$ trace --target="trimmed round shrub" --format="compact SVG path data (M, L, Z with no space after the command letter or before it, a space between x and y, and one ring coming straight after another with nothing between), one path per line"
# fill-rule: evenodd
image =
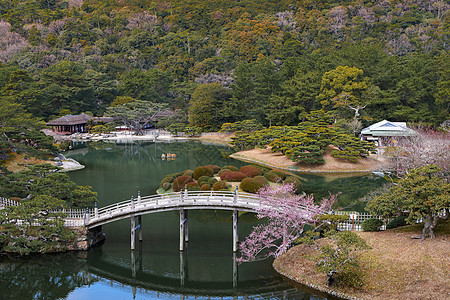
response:
M188 170L185 171L181 174L183 175L193 177L193 170L188 169Z
M205 166L213 170L213 174L217 174L221 169L219 166L215 165L207 165Z
M203 184L200 188L201 191L207 191L211 190L211 188L209 184Z
M210 178L207 183L211 186L212 186L217 182L219 181L215 178L214 177L210 177Z
M174 179L182 174L178 173L174 173L172 174L167 175L161 180L160 185L163 189L164 188L163 186L165 182L169 183L173 183Z
M257 176L253 178L255 181L259 183L264 185L264 186L269 184L268 180L263 176Z
M178 192L183 189L186 184L190 182L193 182L193 177L183 175L178 177L173 181L173 185L172 187L174 192Z
M187 190L190 191L198 191L200 190L200 186L195 182L191 182L187 183Z
M398 216L391 220L386 224L386 229L391 229L396 228L398 227L407 225L406 220L407 217L405 216Z
M226 181L221 180L217 182L212 186L212 190L215 191L226 190L228 186Z
M383 223L381 220L373 218L369 218L371 219L367 219L361 223L361 226L364 231L379 231Z
M287 177L292 175L287 172L282 170L276 169L270 171L278 175L279 176L284 180Z
M193 175L192 177L197 180L199 178L203 176L207 176L211 177L214 173L212 169L208 167L204 166L200 166L202 167L198 167L194 170Z
M251 193L256 193L260 188L264 187L268 183L265 177L261 176L258 176L254 178L247 178L243 179L240 185L241 190ZM264 181L260 178L264 178Z
M268 173L267 171L264 175L267 179L268 181L276 183L277 182L281 181L282 179L279 175L274 172L270 171Z
M222 170L227 169L233 171L238 171L238 168L234 166L230 165L228 166L226 166L222 167Z
M219 177L224 173L232 171L228 169L223 169L218 172L218 175Z
M296 193L300 193L302 189L302 185L301 181L297 178L292 176L288 176L284 181L284 183L292 183L294 184L294 188Z
M197 179L197 182L199 186L202 186L203 184L207 184L208 182L212 177L206 176L201 176L201 177Z
M240 168L239 171L243 173L249 177L253 178L253 177L262 175L262 173L263 173L261 169L255 166L251 165L247 165Z
M248 177L247 175L238 171L231 171L227 170L229 171L222 172L220 176L221 180L226 180L232 182L241 182L243 179Z
M171 187L171 183L167 182L166 182L162 184L162 188L166 191L170 189Z

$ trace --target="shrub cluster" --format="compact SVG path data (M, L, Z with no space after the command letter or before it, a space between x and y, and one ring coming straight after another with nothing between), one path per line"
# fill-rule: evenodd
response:
M274 173L280 177L284 180L286 177L291 176L288 172L281 170L277 169L273 169L275 170L270 171Z
M383 223L381 220L373 218L369 218L371 219L366 219L365 221L361 223L361 226L364 231L378 231L380 230Z
M229 189L230 186L225 183L230 182L241 182L240 186L241 190L248 192L255 193L262 187L269 184L269 182L280 182L293 183L298 194L301 190L302 185L300 180L296 177L287 172L280 170L271 170L253 165L248 165L244 166L239 169L231 165L221 168L215 165L208 165L198 167L193 170L186 170L180 173L170 174L164 177L160 184L163 191L168 191L172 188L173 192L179 192L187 185L188 190L192 191L201 190L220 190ZM220 178L220 183L214 176L216 173Z
M407 225L406 220L407 217L405 216L398 216L400 217L396 217L388 222L386 225L386 229L391 229L396 228L398 227Z
M243 179L240 185L240 187L243 191L251 193L255 193L264 186L269 184L267 180L264 176L257 176L253 178L247 178Z
M185 171L181 174L183 175L193 177L193 170L188 169L188 170Z
M214 191L227 190L228 186L226 181L221 180L217 182L212 186L212 190Z
M171 185L176 177L180 176L180 173L175 173L167 175L162 179L162 180L160 184L161 187L166 190L167 190L170 189ZM165 187L165 186L167 187L166 183L170 184L169 185L167 189Z
M279 175L274 172L270 171L268 173L267 171L264 175L267 179L268 181L276 183L276 182L280 182L282 179Z
M183 175L176 178L174 179L172 187L174 192L178 192L183 189L186 184L190 182L193 182L193 178L189 176Z
M206 176L211 177L214 173L212 169L208 167L204 166L200 166L202 167L197 167L194 171L192 175L193 178L197 180L199 178L203 176Z
M202 186L201 184L200 190L203 191L207 191L211 190L211 188L209 184L203 184Z
M207 184L208 182L212 177L206 176L201 176L201 177L197 179L197 182L199 186L202 186L203 184Z
M187 183L187 190L190 191L199 191L200 189L199 185L195 182L191 182Z
M296 193L300 193L302 189L302 185L301 181L297 178L292 176L288 176L284 181L284 183L292 183L294 184L294 188Z
M263 171L259 168L253 165L247 165L240 168L239 171L243 173L249 177L253 178L253 177L262 175L263 173Z
M243 173L238 171L233 171L227 170L223 172L220 175L221 180L226 180L232 182L241 182L243 179L248 177L247 175Z
M204 166L207 167L213 170L213 174L217 174L221 169L219 166L215 165L208 165Z

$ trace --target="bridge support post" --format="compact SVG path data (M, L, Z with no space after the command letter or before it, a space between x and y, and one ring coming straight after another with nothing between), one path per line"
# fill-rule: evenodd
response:
M237 259L236 254L237 253L233 253L233 289L236 289L238 284L238 265L236 259Z
M179 256L180 258L180 285L183 289L185 285L186 273L186 263L185 254L184 252L180 252Z
M185 232L185 242L189 242L189 232L188 228L189 230L188 217L188 210L185 210L185 230L184 228Z
M184 250L184 246L185 230L184 222L185 220L185 210L182 208L180 208L180 239L179 250L182 251Z
M131 239L131 250L134 250L135 248L135 216L133 215L131 215L131 237L130 235Z
M134 251L131 251L131 258L132 274L132 278L135 278L136 276L136 262L134 254Z
M238 233L238 212L237 210L233 210L233 252L237 252L238 248L238 238L239 240Z
M142 232L142 217L140 214L138 217L138 221L139 233L138 231L139 242L142 242L143 241Z

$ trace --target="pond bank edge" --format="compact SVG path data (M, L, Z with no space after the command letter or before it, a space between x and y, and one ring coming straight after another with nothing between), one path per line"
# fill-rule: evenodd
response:
M229 155L230 159L231 158L246 162L252 163L277 169L296 172L302 173L317 174L348 174L363 175L371 173L373 171L367 170L338 170L330 171L332 170L327 171L321 170L314 170L308 169L308 170L296 168L288 167L277 166L277 165L267 163L260 160L255 159L251 159L247 157L242 156L236 153Z
M359 298L348 295L344 293L335 291L329 288L317 285L309 282L310 281L297 279L283 271L281 267L276 264L277 260L275 260L272 265L272 266L277 273L286 278L296 283L300 284L317 291L331 295L337 297L344 299L355 300L364 300L363 298Z

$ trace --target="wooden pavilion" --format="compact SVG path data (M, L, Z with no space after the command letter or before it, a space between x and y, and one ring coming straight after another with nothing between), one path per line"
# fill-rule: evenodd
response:
M409 140L418 134L415 131L407 127L406 122L394 122L383 120L383 121L373 124L370 126L362 129L360 136L361 140L369 141L373 141L378 146L400 146L411 141Z
M51 121L46 124L52 127L53 131L61 133L67 133L67 134L87 132L87 125L88 121L95 118L83 113L79 115L66 115L57 119Z

